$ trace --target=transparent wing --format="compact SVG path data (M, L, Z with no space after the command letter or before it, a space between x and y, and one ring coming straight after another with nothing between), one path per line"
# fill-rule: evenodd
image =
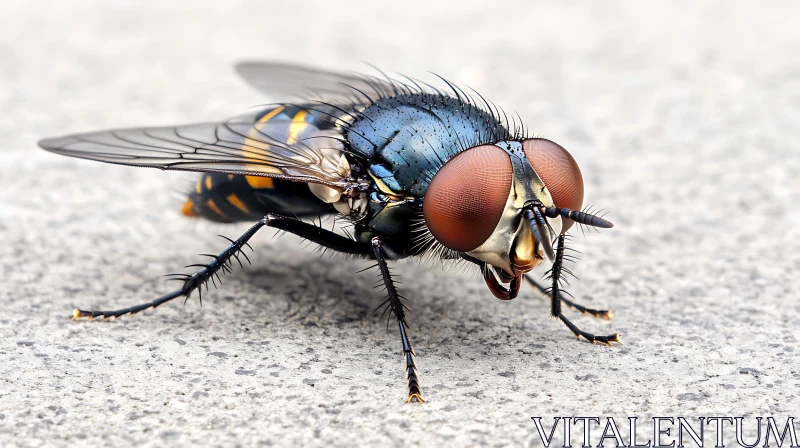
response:
M240 76L256 89L275 98L290 96L310 97L330 101L353 103L368 103L396 92L398 85L385 79L354 73L343 73L288 63L274 62L245 61L236 64L235 69Z
M84 133L45 139L38 143L43 149L63 155L117 164L173 170L197 171L280 178L294 181L317 183L341 189L346 187L345 179L349 174L349 166L342 161L341 144L332 131L321 131L312 125L284 120L254 121L264 113L252 112L221 123L206 123L177 126L123 129Z

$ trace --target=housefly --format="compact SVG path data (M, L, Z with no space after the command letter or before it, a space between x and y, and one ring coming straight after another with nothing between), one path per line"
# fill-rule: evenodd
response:
M202 300L201 287L240 263L249 240L261 227L271 227L300 236L327 249L374 261L388 295L380 308L397 322L407 374L408 402L423 402L422 394L406 317L407 303L393 281L388 262L402 258L428 256L438 259L461 261L477 265L492 295L505 301L517 297L523 279L551 298L551 315L560 319L577 337L607 345L621 342L618 334L600 337L579 329L562 314L562 303L590 315L610 319L611 311L588 309L567 299L560 285L568 270L564 267L566 232L575 224L609 229L611 222L581 210L584 190L580 169L570 153L552 140L528 137L524 126L511 123L503 112L475 91L467 91L443 79L447 87L441 89L416 80L338 73L289 64L268 62L247 62L236 65L237 72L256 88L271 95L310 93L315 100L262 106L223 122L91 132L41 140L41 148L63 155L123 165L203 172L182 208L183 215L223 222L248 221L256 223L224 250L191 274L170 274L181 281L182 287L150 302L116 311L74 310L73 318L117 317L131 315L197 291ZM331 214L352 224L352 231L345 236L309 222ZM554 262L544 285L527 274L546 258Z

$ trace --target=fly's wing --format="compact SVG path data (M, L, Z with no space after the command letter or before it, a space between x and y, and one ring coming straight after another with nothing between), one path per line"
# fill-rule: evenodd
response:
M289 96L315 97L326 101L341 102L352 104L368 104L378 99L398 92L398 88L402 86L398 82L355 73L344 73L281 62L268 62L246 61L235 64L235 69L239 75L253 87L269 96L277 98Z
M342 191L348 186L349 166L342 154L342 145L333 131L320 130L309 123L270 119L269 114L262 110L238 116L225 122L194 124L179 126L123 129L84 133L42 140L38 143L43 149L63 155L117 164L173 170L198 171L278 178L293 181L322 184Z

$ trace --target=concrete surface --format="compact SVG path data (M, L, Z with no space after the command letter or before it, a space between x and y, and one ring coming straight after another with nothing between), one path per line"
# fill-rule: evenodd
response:
M800 307L796 290L800 260L800 58L800 8L794 2L603 2L503 3L490 7L415 1L394 7L366 3L188 2L165 6L155 0L112 6L106 2L17 1L0 5L0 180L0 445L316 445L540 445L530 416L596 416L797 415L800 403ZM562 143L576 155L587 181L587 201L610 211L617 228L574 240L583 254L571 292L584 303L616 311L612 323L573 315L576 323L596 333L622 332L626 346L607 348L576 341L564 326L548 317L547 303L529 289L514 302L495 301L476 274L403 262L395 270L406 279L403 292L412 299L410 321L427 404L404 405L404 374L397 333L370 314L380 301L372 273L356 274L365 265L320 257L292 237L256 236L254 265L227 277L223 290L208 294L201 309L195 299L130 319L92 323L69 321L72 306L122 307L155 297L172 287L159 276L198 261L197 253L222 250L224 243L216 234L237 235L244 227L188 222L176 212L192 176L73 160L43 152L34 145L40 137L90 129L222 119L266 100L237 80L230 66L243 58L285 59L344 69L365 67L360 61L420 77L430 70L472 87L525 118L531 130Z

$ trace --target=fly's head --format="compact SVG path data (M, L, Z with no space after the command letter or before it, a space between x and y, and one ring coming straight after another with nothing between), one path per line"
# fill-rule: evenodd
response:
M459 153L445 163L433 177L424 198L423 211L425 223L437 242L465 258L483 265L485 281L495 296L501 299L513 299L518 291L522 275L539 265L547 257L553 259L552 240L569 229L577 221L584 224L611 228L611 223L598 217L580 212L583 201L584 188L581 172L573 157L561 146L549 140L536 138L475 146Z

